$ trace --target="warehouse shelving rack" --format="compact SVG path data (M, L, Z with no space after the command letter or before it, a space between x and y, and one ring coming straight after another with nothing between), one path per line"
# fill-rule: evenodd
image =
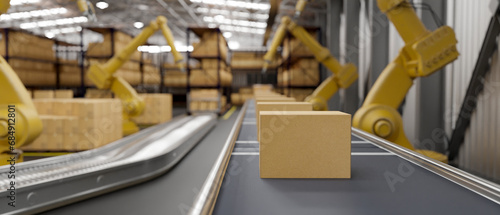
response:
M294 89L315 90L321 83L322 78L321 75L321 69L322 65L318 62L318 81L316 84L308 85L299 85L301 86L292 85L292 74L291 70L292 65L303 59L315 60L314 55L310 54L293 54L293 51L289 48L286 57L282 59L281 63L276 74L277 74L277 81L279 78L280 74L283 79L284 77L284 70L288 71L288 79L286 84L284 81L280 84L278 80L277 89L283 94L287 96L291 96ZM316 37L320 44L322 44L321 35L321 28L317 27L303 27L310 33L315 33ZM287 42L289 47L291 47L291 40L295 37L288 31L282 44L282 48L285 42Z
M251 86L254 84L272 84L275 88L277 85L277 64L270 64L265 74L262 73L263 65L264 62L263 57L267 51L262 49L256 50L250 50L245 50L233 51L233 56L231 64L231 69L233 73L233 83L231 88L233 92L238 92L241 87ZM235 62L235 58L238 53L254 53L259 56L262 61L261 63L257 64L256 63L250 66L239 66L233 62ZM242 75L246 76L244 83L238 80Z
M44 63L51 64L55 65L57 63L56 60L57 58L53 59L55 60L50 60L40 59L28 57L15 56L11 56L9 52L9 46L11 45L9 39L9 35L11 31L19 32L35 36L39 38L47 39L47 38L37 35L35 35L27 31L26 31L19 29L4 28L0 30L2 32L4 39L1 41L5 43L5 50L4 56L3 56L7 63L11 60L20 60L34 62ZM26 88L43 89L54 89L53 87L43 86L29 85L25 85ZM56 74L54 82L56 86L58 82L58 73L56 69L55 72Z
M141 78L140 84L137 87L137 88L139 92L150 93L160 93L161 91L162 86L163 82L163 78L161 72L161 60L160 55L158 55L154 53L149 53L141 52L140 66ZM158 76L160 79L158 84L154 84L146 83L146 78L145 67L147 67L148 66L154 67L159 70L158 71ZM145 62L145 57L146 55L150 55L152 62Z
M187 30L186 44L190 44L190 36L191 32L195 34L198 38L202 38L203 34L206 32L216 32L217 36L217 55L196 56L192 56L192 51L187 51L187 84L186 91L187 113L190 114L202 112L214 112L220 115L227 107L228 103L226 103L226 107L221 106L222 97L225 96L226 97L226 101L230 101L231 87L227 87L222 85L221 80L221 73L220 62L225 63L227 67L230 67L230 63L231 51L226 41L220 41L222 33L219 28L197 27L188 27ZM192 68L189 63L193 59L198 60L201 64L201 59L218 59L217 68L217 83L215 87L214 86L192 85L190 80ZM192 100L190 93L192 88L199 89L217 89L218 95L216 99L198 99ZM195 111L191 110L191 101L211 102L215 101L219 105L215 111ZM222 58L222 54L220 48L220 43L224 42L227 48L228 52L225 59Z

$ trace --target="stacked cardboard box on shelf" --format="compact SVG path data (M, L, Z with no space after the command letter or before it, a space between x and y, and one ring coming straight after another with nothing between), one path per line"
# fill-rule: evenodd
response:
M88 47L87 54L88 57L96 57L100 58L103 57L108 58L117 53L126 47L133 39L133 37L122 32L114 30L108 29L97 29L98 32L102 33L103 37L103 42L99 43L90 43ZM141 55L139 51L135 51L130 58L132 60L138 61L141 59Z
M0 40L0 54L3 56L9 55L8 62L19 77L25 86L54 86L56 83L56 72L54 64L55 60L55 53L53 49L54 43L52 40L21 31L9 29L2 32L2 36ZM8 38L5 34L8 33Z
M22 147L23 150L30 151L76 151L87 150L99 147L119 139L123 136L122 131L122 106L120 101L116 99L34 99L33 101L37 110L41 117L44 128L41 135L32 143Z
M221 33L215 30L211 31L207 31L202 34L199 43L193 45L193 50L190 57L199 58L205 58L216 57L220 56L222 60L223 59L227 59L228 51L227 43L225 39Z
M313 53L309 50L309 48L298 39L294 37L286 37L283 41L283 45L282 56L285 60L286 59L291 56L296 57L314 57ZM316 39L317 38L316 34L316 30L309 30L308 32L312 37Z
M172 94L139 94L144 99L145 105L143 112L140 116L134 117L131 120L140 125L152 125L167 122L172 119Z
M166 73L165 71L164 81L164 85L168 87L186 87L187 83L187 74L186 72L176 71L167 71Z
M103 64L109 60L113 55L118 53L128 45L133 39L133 37L122 32L114 30L108 29L101 29L97 28L96 31L102 33L104 38L103 42L99 43L90 43L86 55L89 60L89 64L95 63L99 63ZM120 77L121 77L130 84L134 86L141 84L141 78L140 65L141 55L139 51L135 51L130 57L130 60L123 64L118 70L115 74ZM85 86L95 86L86 76L85 81Z
M191 70L190 79L190 85L194 86L215 87L216 87L219 79L217 78L220 78L220 85L223 86L230 86L232 82L232 74L228 72L222 70L210 69L203 70L197 69L193 70Z
M65 98L73 98L73 91L71 90L34 90L33 92L33 96L31 96L35 99L49 99L56 98L60 99Z
M50 61L55 61L55 53L53 49L54 41L47 38L42 37L31 34L26 32L9 29L5 29L8 31L8 39L9 37L8 46L8 55L11 57L17 57L35 59ZM5 57L6 54L6 39L5 31L1 31L2 36L0 40L0 54Z
M300 59L293 63L289 70L286 70L278 74L278 86L287 86L291 87L296 86L317 86L319 83L319 67L318 63L315 59L311 59L305 58L307 59Z
M143 80L144 84L148 84L153 85L162 83L161 82L161 75L159 70L156 66L148 64L147 64L143 66Z
M249 52L234 52L234 53L231 59L231 65L232 69L262 69L263 65L264 65L264 61L263 57L265 53Z
M75 93L71 90L55 90L54 93L54 98L62 98L60 99L65 98L63 99L73 98L74 94Z
M219 96L219 93L217 89L195 89L190 91L190 100L189 109L192 111L217 111L219 104L221 108L221 112L225 111L227 101L226 97L222 96L218 100Z
M87 89L85 94L85 98L113 98L113 94L110 90L94 89Z
M216 87L220 79L220 86L230 86L232 82L233 77L229 67L226 61L228 54L227 42L220 32L214 29L211 29L206 31L201 35L200 42L194 46L191 57L199 59L201 62L201 69L191 67L190 80L190 85L195 86L212 87Z
M116 71L115 75L121 77L131 85L135 86L140 84L141 80L140 63L137 62L127 61ZM108 60L104 59L89 59L89 64L105 64ZM85 86L95 86L95 85L85 74Z
M59 59L59 70L60 86L67 87L72 87L81 86L81 68L77 60L69 60Z

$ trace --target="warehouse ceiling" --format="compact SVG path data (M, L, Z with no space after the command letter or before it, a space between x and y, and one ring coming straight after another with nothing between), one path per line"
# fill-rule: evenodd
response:
M21 28L41 35L76 44L80 43L80 32L83 28L84 36L84 43L99 41L101 37L97 34L84 29L88 27L111 27L119 29L133 35L139 34L142 27L160 15L167 17L169 26L172 30L176 39L176 45L186 47L186 31L187 27L219 27L224 33L232 49L254 50L262 49L263 40L270 8L270 0L94 0L90 1L95 5L97 21L93 22L82 16L76 4L76 0L11 0L12 5L7 14L3 14L0 19L0 27L5 27ZM310 2L298 21L300 25L313 26L319 26L321 17L326 13L326 0L317 0ZM283 15L293 16L296 0L281 0L280 7L273 28L275 29ZM159 32L147 41L155 45L163 45L167 44ZM197 40L196 36L191 36L191 43Z

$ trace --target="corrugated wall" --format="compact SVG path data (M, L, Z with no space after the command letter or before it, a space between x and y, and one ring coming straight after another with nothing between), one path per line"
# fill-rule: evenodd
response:
M455 30L459 43L457 48L461 54L458 60L454 62L452 66L448 67L446 73L446 100L445 123L448 136L450 136L459 112L486 32L492 13L496 7L492 9L492 6L496 6L496 1L484 0L475 1L465 0L449 0L447 21ZM476 173L480 176L498 181L500 181L500 111L498 110L500 106L500 59L497 52L492 60L492 68L485 80L485 89L478 99L478 105L471 117L471 122L470 126L466 132L464 143L461 148L458 160L459 167L468 171Z

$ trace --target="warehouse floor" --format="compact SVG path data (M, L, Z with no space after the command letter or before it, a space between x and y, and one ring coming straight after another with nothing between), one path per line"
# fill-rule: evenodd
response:
M168 173L150 181L114 192L73 204L67 206L43 213L44 214L71 214L75 215L82 214L176 214L186 214L193 203L194 199L198 193L222 148L239 113L239 108L226 121L220 116L219 121L212 131L174 168ZM182 109L174 108L174 115L182 112Z

